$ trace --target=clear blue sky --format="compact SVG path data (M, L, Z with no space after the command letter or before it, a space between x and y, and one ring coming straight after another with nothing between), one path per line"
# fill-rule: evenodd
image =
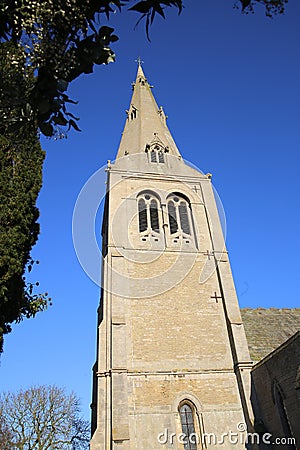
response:
M81 133L71 132L66 140L58 141L43 140L42 144L47 153L44 169L44 183L39 199L41 234L32 256L41 263L33 272L33 278L40 281L40 292L48 291L53 299L53 306L47 311L14 327L13 333L6 337L0 370L2 389L15 389L36 383L60 385L77 392L82 399L84 415L88 418L91 395L91 368L95 360L96 312L99 300L99 289L85 274L78 263L72 242L72 214L76 199L83 185L94 172L115 157L131 95L130 85L136 74L136 59L139 54L145 62L144 69L159 105L163 105L168 117L168 125L183 156L205 172L213 172L213 182L223 202L227 220L227 243L237 290L241 306L264 307L299 307L299 204L300 96L299 29L300 5L298 0L289 0L286 15L272 20L266 18L259 7L255 15L246 16L233 9L234 0L208 2L201 0L185 0L186 8L180 17L170 9L167 21L158 19L151 30L152 43L147 42L143 26L133 30L137 16L134 12L114 15L110 23L121 39L113 47L117 55L117 63L97 68L94 73L76 81L70 90L71 97L80 101L73 111L80 119Z

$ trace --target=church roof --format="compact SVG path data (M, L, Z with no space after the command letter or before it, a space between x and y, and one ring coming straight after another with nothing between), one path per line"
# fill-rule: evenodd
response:
M298 331L300 330L300 308L288 309L290 308L258 308L254 309L250 308L242 308L241 313L251 356L254 361L259 361L271 352L281 345Z
M169 153L174 156L180 156L179 151L166 124L166 117L163 108L158 106L152 93L152 87L147 80L140 62L139 61L136 80L132 85L133 92L129 108L126 112L127 116L124 129L118 151L117 155L117 159L132 154L141 153L150 150L151 146L159 145L162 150Z

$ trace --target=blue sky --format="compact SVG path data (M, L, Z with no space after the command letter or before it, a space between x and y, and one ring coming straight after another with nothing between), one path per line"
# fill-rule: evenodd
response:
M40 281L40 292L48 291L53 300L53 306L47 311L14 327L13 332L6 337L0 368L2 388L13 390L36 383L63 386L78 393L82 400L84 414L88 419L91 394L91 368L95 360L96 312L99 300L99 289L87 276L78 263L72 242L72 213L79 191L93 173L115 157L131 95L131 82L135 80L137 56L142 55L145 71L159 105L163 105L168 117L168 125L184 158L202 170L213 174L213 182L222 200L227 220L227 243L239 299L241 306L264 307L299 307L299 196L300 98L299 28L300 6L298 0L289 0L286 15L269 20L260 7L255 15L243 15L233 8L234 1L185 0L186 7L181 16L170 10L166 21L158 19L151 30L151 44L146 40L143 24L133 31L137 17L136 13L115 14L108 25L114 27L121 40L112 46L117 55L116 63L96 68L94 74L75 80L69 95L80 103L71 110L80 117L81 133L71 132L67 139L61 141L41 140L47 155L44 168L44 183L39 199L41 235L32 255L41 262L33 272L34 279Z

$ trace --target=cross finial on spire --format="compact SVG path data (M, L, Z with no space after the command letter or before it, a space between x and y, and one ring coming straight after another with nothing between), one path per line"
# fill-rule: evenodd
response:
M137 58L138 59L134 61L138 63L138 66L140 66L145 62L143 61L142 60L140 56Z

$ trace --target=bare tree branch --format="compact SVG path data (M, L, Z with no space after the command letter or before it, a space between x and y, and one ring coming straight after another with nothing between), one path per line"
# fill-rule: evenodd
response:
M0 397L0 446L1 450L21 449L42 450L73 450L73 448L84 450L88 448L89 438L89 422L83 419L80 414L80 401L74 392L67 394L65 390L56 386L34 386L26 390L21 390L16 393L3 393Z

